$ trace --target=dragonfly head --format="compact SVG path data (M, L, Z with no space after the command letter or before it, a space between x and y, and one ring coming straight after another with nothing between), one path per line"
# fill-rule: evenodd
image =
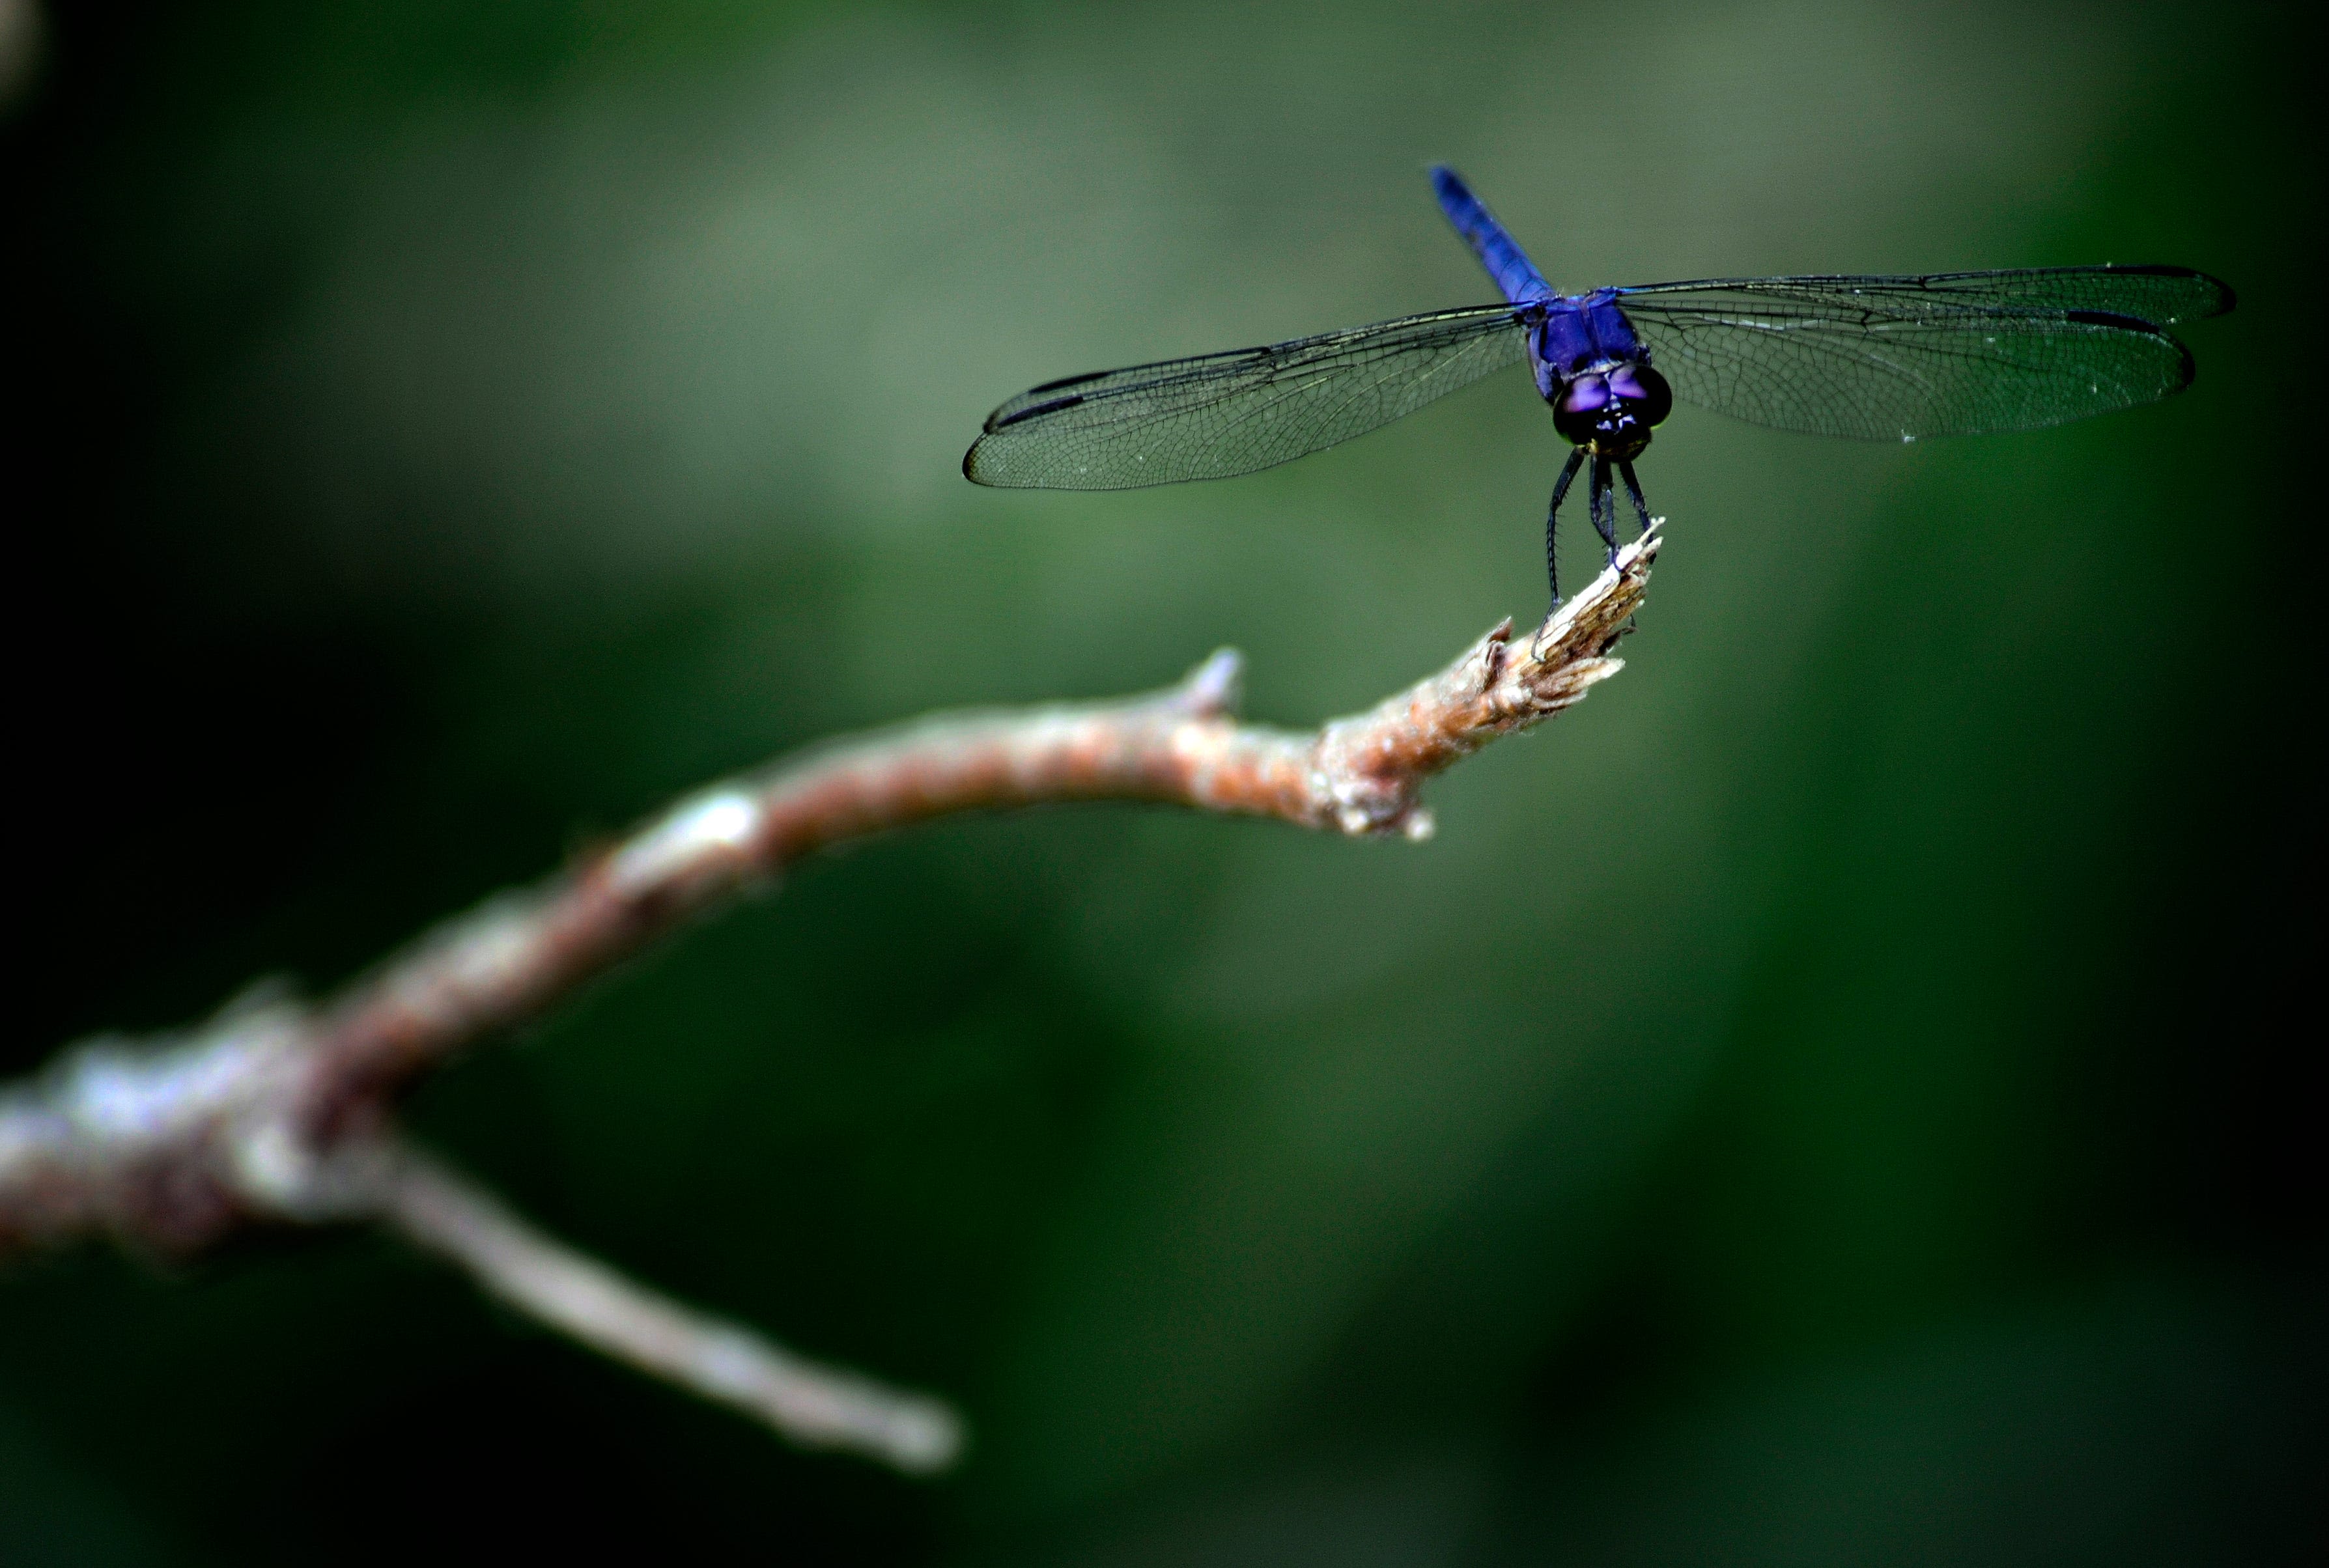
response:
M1570 441L1605 457L1630 459L1648 445L1653 428L1669 417L1674 400L1666 380L1645 362L1629 361L1570 377L1557 386L1551 398L1557 430Z

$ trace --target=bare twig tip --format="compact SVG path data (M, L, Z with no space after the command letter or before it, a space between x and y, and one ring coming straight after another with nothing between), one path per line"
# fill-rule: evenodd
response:
M1177 693L1178 700L1187 710L1202 718L1233 714L1240 705L1242 693L1243 655L1234 648L1224 647L1216 651L1189 673Z
M911 1474L929 1475L942 1472L957 1463L966 1444L963 1422L950 1409L936 1404L921 1403L896 1413L890 1434L887 1457L899 1469Z

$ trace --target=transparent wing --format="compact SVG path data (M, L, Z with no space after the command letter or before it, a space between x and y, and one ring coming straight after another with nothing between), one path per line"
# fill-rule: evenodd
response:
M2230 309L2231 290L2205 274L2163 267L2091 267L1900 277L1815 277L1705 280L1617 290L1618 302L1680 398L1755 423L1825 434L1884 439L2040 427L2164 399L2192 380L2192 356L2164 327Z
M987 485L1085 490L1118 489L1244 474L1287 461L1361 435L1525 357L1525 315L1512 305L1500 304L1431 313L1274 344L1096 373L1036 387L997 408L964 460L966 476Z

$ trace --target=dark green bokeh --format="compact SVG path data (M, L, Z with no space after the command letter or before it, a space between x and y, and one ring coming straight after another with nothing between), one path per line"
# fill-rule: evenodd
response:
M1486 289L1431 207L1423 164L1462 166L1563 286L1702 274L2172 259L2231 278L2239 312L2191 330L2202 378L2173 403L2056 432L1878 450L1676 416L1643 471L1673 535L1624 677L1534 739L1492 748L1436 787L1441 836L1419 849L1114 806L944 824L834 856L426 1089L415 1125L566 1236L801 1347L949 1393L976 1423L971 1462L935 1486L814 1457L513 1321L442 1271L363 1235L266 1239L186 1268L77 1252L0 1279L0 1555L14 1563L469 1559L580 1541L671 1555L870 1563L2169 1563L2302 1560L2319 1536L2321 1239L2305 1099L2310 660L2317 291L2301 282L2323 183L2292 32L2241 7L1219 7L436 3L57 14L5 127L21 322L17 536L46 624L17 634L33 930L11 1066L95 1028L167 1027L273 972L326 987L417 930L731 766L934 706L1113 693L1163 682L1221 642L1248 650L1258 716L1308 723L1409 681L1540 593L1532 536L1560 452L1517 376L1334 454L1241 483L1096 498L976 492L955 467L987 406L1044 377L1478 300Z

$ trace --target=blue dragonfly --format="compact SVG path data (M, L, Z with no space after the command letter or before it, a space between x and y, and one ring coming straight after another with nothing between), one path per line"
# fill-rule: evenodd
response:
M1504 303L1443 310L1270 344L1067 378L1033 388L996 408L963 462L966 476L983 485L1080 490L1121 489L1251 473L1334 446L1394 420L1491 372L1525 361L1571 452L1554 485L1546 521L1546 556L1554 606L1561 603L1554 545L1559 512L1571 484L1589 462L1588 510L1613 564L1617 551L1617 480L1645 530L1651 518L1633 466L1676 398L1757 424L1833 436L1888 440L2041 427L2164 399L2193 379L2192 353L2165 327L2230 310L2235 297L2226 284L2193 269L2161 265L2109 265L1898 276L1806 276L1690 280L1559 294L1457 174L1442 165L1430 172L1442 210L1504 294Z

